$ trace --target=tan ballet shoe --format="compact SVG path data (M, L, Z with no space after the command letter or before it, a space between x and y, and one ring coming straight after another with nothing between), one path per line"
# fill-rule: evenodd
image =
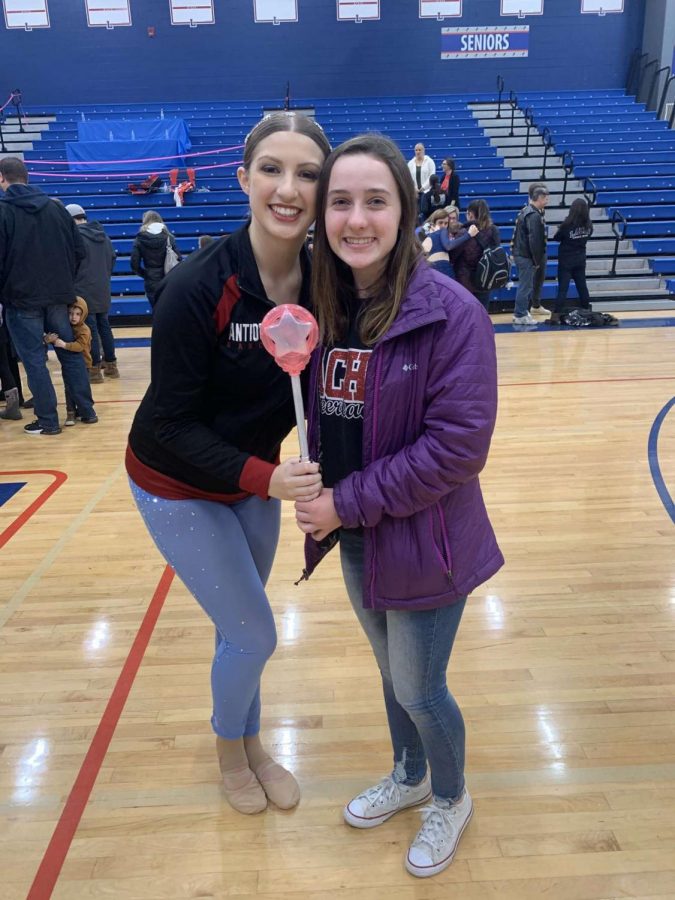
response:
M287 770L272 759L269 759L259 765L255 770L255 774L268 798L278 807L282 809L290 809L296 806L300 799L300 788L294 776Z
M267 797L256 776L247 765L240 768L221 772L222 776L224 791L228 801L235 810L244 814L256 814L267 808Z

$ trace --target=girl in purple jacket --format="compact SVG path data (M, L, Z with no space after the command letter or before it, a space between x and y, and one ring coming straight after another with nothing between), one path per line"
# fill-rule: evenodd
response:
M486 461L497 407L496 363L493 330L485 310L468 291L437 273L424 262L415 235L416 197L404 159L391 140L371 133L347 141L330 154L319 181L314 257L313 296L323 340L311 363L308 419L312 458L321 462L324 488L317 500L296 503L298 525L307 534L305 578L338 539L347 591L379 665L394 754L392 773L351 800L343 810L347 823L360 829L378 826L402 809L422 803L422 826L406 855L406 869L423 878L448 867L474 808L464 780L465 734L462 715L446 684L446 669L468 593L495 573L503 562L482 500L478 476Z

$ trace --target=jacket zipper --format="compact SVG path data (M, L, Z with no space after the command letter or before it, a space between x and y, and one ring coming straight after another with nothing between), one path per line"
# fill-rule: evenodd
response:
M453 584L452 559L449 544L449 540L447 532L447 528L441 508L440 503L436 503L434 508L438 516L443 544L443 553L435 542L434 544L443 564L448 580L451 585Z

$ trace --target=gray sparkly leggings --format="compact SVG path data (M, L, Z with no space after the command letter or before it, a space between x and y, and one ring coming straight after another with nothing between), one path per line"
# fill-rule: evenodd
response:
M276 647L276 629L265 587L272 565L279 535L280 521L280 501L272 499L266 501L254 496L232 505L205 500L168 500L145 492L130 479L132 494L147 527L159 550L216 626L216 647L211 673L213 705L212 726L216 734L227 740L258 734L260 721L260 678L265 665Z

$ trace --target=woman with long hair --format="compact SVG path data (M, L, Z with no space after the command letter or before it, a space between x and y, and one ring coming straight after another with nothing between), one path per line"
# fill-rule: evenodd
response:
M488 205L485 200L479 199L470 202L467 207L466 218L470 226L474 226L478 230L471 238L450 254L450 258L455 270L457 280L468 290L488 309L489 305L489 291L479 290L476 286L475 277L478 264L485 250L499 246L501 242L499 230L492 220Z
M424 264L414 230L417 211L415 192L404 159L391 139L369 133L343 143L329 156L319 182L314 254L313 299L323 340L311 363L308 420L311 451L322 463L323 490L316 500L296 502L297 523L307 535L305 577L309 577L321 558L339 541L343 575L350 600L374 652L380 670L393 750L392 773L350 800L343 811L346 822L356 828L373 828L405 808L424 803L422 826L405 857L407 871L424 878L448 867L473 810L464 775L465 731L461 711L447 688L446 671L468 593L496 572L503 562L482 499L478 476L485 463L496 416L497 390L494 333L486 311L462 288Z
M158 287L165 274L165 263L167 251L167 245L171 247L180 261L182 257L177 247L174 235L169 231L160 214L153 210L149 210L144 213L141 227L134 241L131 256L131 268L134 273L143 278L145 292L151 307L155 306Z
M307 229L315 217L317 180L330 146L318 123L291 112L267 115L247 136L238 179L250 202L250 220L239 230L191 255L160 288L154 319L151 349L151 383L135 416L125 459L133 496L156 546L216 626L216 645L211 668L212 724L225 794L232 807L243 813L261 812L270 800L283 809L296 805L301 794L293 775L269 756L260 740L260 676L276 645L275 623L265 589L279 539L280 500L311 500L322 488L318 464L291 459L279 462L281 444L296 422L290 380L261 345L260 322L276 304L291 303L309 307L311 262L304 245Z
M558 263L558 291L550 324L556 324L565 310L569 282L573 279L577 289L579 299L575 305L587 309L591 308L590 297L586 280L586 255L587 243L593 233L593 227L587 202L582 198L577 198L572 202L568 215L556 230L552 240L559 242Z

